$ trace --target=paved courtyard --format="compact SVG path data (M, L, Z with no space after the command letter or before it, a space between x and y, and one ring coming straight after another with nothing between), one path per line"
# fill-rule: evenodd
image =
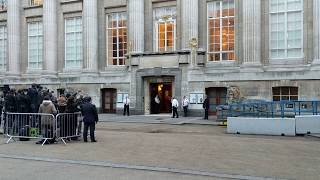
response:
M42 147L31 141L5 144L5 138L1 138L0 151L0 179L10 180L15 179L30 179L34 180L41 179L74 179L78 180L93 179L109 179L140 180L144 179L161 180L176 180L185 179L196 180L221 179L320 179L320 139L313 137L285 137L237 135L225 134L225 127L217 126L213 120L205 121L200 118L187 118L171 119L168 115L156 116L134 116L126 117L115 115L102 115L96 129L98 143L84 143L80 141L75 141L64 145L59 143Z

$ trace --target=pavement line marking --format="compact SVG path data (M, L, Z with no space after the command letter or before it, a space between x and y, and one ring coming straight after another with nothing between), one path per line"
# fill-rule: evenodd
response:
M114 168L134 170L147 171L159 172L166 173L171 173L188 175L195 176L203 176L221 178L233 179L248 180L282 180L282 179L270 177L265 177L251 176L243 175L229 174L212 172L192 170L186 169L182 169L163 167L150 166L136 165L123 164L106 162L104 161L90 161L74 160L70 160L50 158L39 157L29 156L9 155L0 153L0 158L9 159L23 160L27 160L43 162L59 163L66 164L82 165L91 166L103 167Z

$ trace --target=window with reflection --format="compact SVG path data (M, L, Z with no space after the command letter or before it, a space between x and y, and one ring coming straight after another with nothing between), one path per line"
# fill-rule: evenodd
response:
M301 58L303 57L303 0L270 0L270 58L273 59Z
M5 71L6 69L7 53L7 26L5 25L0 25L0 71Z
M235 0L221 0L219 1L209 2L207 5L207 21L208 29L208 61L226 61L235 60L235 47L234 49L235 41Z
M29 0L29 5L32 6L38 6L43 5L43 0Z
M154 43L155 51L160 52L172 51L176 50L176 7L164 7L160 8L155 8L153 11L154 31Z
M122 13L112 13L107 15L107 65L125 65L125 61L126 57L125 56L127 53L127 16L125 12L120 12Z
M283 86L285 87L274 87L272 88L273 94L273 101L289 101L298 100L298 87L289 87Z
M68 69L78 69L82 68L83 64L83 52L82 31L82 17L73 17L71 18L66 18L65 21L65 68Z
M0 11L8 9L7 8L7 0L0 0Z
M39 22L32 22L28 23L28 69L42 69L43 55L43 33L42 22L38 21Z

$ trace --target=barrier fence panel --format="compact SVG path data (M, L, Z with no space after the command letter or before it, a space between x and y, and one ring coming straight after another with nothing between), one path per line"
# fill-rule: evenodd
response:
M10 113L8 112L4 114L5 120L5 132L7 136L9 138L7 142L8 143L12 140L16 141L15 140L14 138L18 138L22 141L26 141L32 139L36 139L40 138L44 140L43 141L42 145L44 145L48 140L52 140L55 139L56 135L56 123L54 115L50 114L30 113Z
M73 139L72 140L76 139L81 136L82 120L82 118L81 113L61 113L63 114L58 114L56 117L56 122L57 136L58 140L61 140L65 145L67 140Z
M238 103L227 105L223 105L217 106L217 120L225 120L229 117L266 117L275 118L279 117L283 118L288 117L294 117L298 115L318 115L320 108L320 101L273 101L269 102L265 101L263 102L257 102L251 103L253 102Z

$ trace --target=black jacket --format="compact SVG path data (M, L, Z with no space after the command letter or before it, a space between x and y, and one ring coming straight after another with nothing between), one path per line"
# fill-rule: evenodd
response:
M203 108L205 109L209 109L210 103L209 102L209 98L206 98L203 104Z
M81 111L83 118L83 122L86 123L91 123L98 122L98 115L96 107L92 104L87 102L81 105Z

